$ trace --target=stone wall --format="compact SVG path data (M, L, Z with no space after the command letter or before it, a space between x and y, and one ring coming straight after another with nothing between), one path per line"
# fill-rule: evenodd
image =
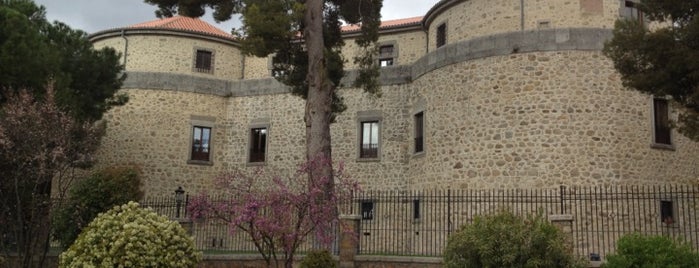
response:
M525 30L530 30L560 28L594 28L611 29L619 16L620 0L523 0L525 10L521 9L520 1L502 0L471 0L467 1L453 0L439 2L426 17L429 42L429 51L436 51L436 28L446 22L447 44L495 34ZM522 22L522 12L525 14Z
M414 157L410 164L411 186L417 189L436 186L464 188L537 188L554 185L609 185L625 183L689 183L696 175L698 145L677 134L673 135L675 150L651 149L651 97L622 87L610 61L599 52L561 51L518 54L492 57L455 64L431 72L418 79L411 85L416 92L413 103L423 99L426 104L426 153L424 157Z
M126 71L133 71L159 72L190 75L200 77L229 80L239 80L242 75L242 56L238 48L229 44L196 38L165 35L127 34L128 44L126 59ZM193 70L197 48L213 52L213 73L201 73ZM122 36L115 36L110 38L102 39L94 43L95 48L100 48L106 46L112 47L123 54L125 48Z
M144 180L143 185L146 195L170 194L180 185L192 194L213 188L214 177L220 173L227 164L224 157L228 152L229 145L223 142L223 138L228 136L228 130L223 127L226 122L224 113L227 103L227 99L220 97L201 94L158 90L136 89L127 89L121 91L128 94L130 99L127 105L114 108L104 116L108 124L107 133L103 140L97 157L100 166L135 164L142 168ZM212 137L212 165L198 165L188 164L192 130L191 115L211 117L215 119Z
M424 52L424 33L417 31L397 32L381 37L381 42L396 42L399 51L398 66L381 69L381 97L370 95L357 88L343 88L339 92L348 108L331 127L334 160L344 162L349 173L367 189L502 188L542 188L562 185L575 186L675 183L685 184L694 183L699 175L699 145L673 132L673 149L652 148L652 121L651 97L623 87L610 61L599 51L612 32L605 29L618 11L618 2L609 0L551 1L544 3L525 1L529 8L537 7L543 15L579 11L580 16L572 16L561 24L599 28L561 28L507 32L519 8L517 1L441 1L428 15L430 30L442 19L470 30L468 34L452 28L447 46L428 53ZM245 71L235 67L209 75L190 72L193 47L211 45L217 52L216 66L242 61L239 53L211 40L168 36L129 36L128 77L123 90L132 97L128 105L111 110L106 117L109 127L100 156L101 165L141 164L146 176L146 191L149 195L168 194L180 185L192 194L213 188L214 176L234 168L254 169L261 165L248 163L250 127L260 125L269 127L265 168L277 174L290 174L305 157L304 100L288 93L287 88L269 77L267 58L245 57ZM193 119L209 118L213 127L213 159L205 165L188 162ZM379 121L379 158L359 159L360 122L368 117ZM414 114L423 111L425 122L425 152L414 154ZM95 46L123 46L121 37L98 40ZM170 65L156 59L169 59L187 63ZM350 84L355 73L349 72L343 84ZM464 17L480 13L462 10L479 10L486 17ZM348 51L356 49L352 40L347 40ZM247 75L245 80L235 80L235 73ZM591 25L583 20L590 19L602 24Z

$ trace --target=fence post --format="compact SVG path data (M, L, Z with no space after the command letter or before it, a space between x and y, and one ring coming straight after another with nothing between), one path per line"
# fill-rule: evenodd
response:
M340 268L355 268L355 257L358 253L359 247L359 236L361 215L340 215L340 241L339 254Z
M573 224L574 218L572 214L553 214L548 216L550 222L561 230L565 238L565 242L570 252L568 253L573 253L575 246L573 240Z

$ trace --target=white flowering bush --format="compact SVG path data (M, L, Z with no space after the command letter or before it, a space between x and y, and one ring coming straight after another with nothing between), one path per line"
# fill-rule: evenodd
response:
M171 221L149 209L140 208L138 203L130 201L127 205L117 206L105 213L101 214L90 223L83 231L75 242L68 250L61 254L59 267L194 267L201 259L201 252L195 251L193 240L178 223Z

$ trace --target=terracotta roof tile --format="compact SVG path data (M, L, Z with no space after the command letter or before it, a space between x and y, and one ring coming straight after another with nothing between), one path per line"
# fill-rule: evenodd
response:
M420 17L416 17L400 19L384 21L381 22L380 29L390 28L395 27L417 24L421 23L421 22L423 18L421 15ZM356 24L352 25L343 26L341 31L346 32L359 31L360 29L360 25Z
M234 38L234 36L219 29L204 21L197 18L193 18L181 16L173 16L173 17L135 24L127 27L130 28L158 28L189 31L201 33L227 38Z

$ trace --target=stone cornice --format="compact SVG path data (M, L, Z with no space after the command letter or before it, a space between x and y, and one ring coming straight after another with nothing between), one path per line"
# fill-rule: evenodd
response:
M236 47L240 47L240 44L238 40L231 38L227 38L210 34L185 30L156 28L116 28L97 32L88 36L89 40L93 43L105 39L126 36L150 35L165 36L170 36L190 38L211 41L233 46Z
M412 64L382 68L379 81L382 86L408 84L429 72L449 65L476 59L522 53L554 51L598 51L602 49L605 41L611 38L613 32L608 29L578 28L566 28L505 33L468 40L447 45L427 54ZM272 78L262 79L232 81L200 77L191 75L181 74L146 72L127 72L127 77L122 88L169 90L198 93L226 97L234 97L289 93L289 88ZM342 81L343 87L350 87L357 75L355 69L347 72Z

